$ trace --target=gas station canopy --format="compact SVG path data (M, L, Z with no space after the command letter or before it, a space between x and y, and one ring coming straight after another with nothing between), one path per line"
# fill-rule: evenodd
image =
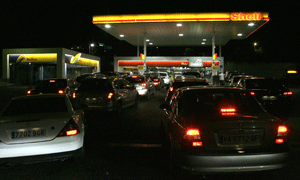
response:
M120 40L124 40L135 46L139 46L144 45L144 41L147 41L148 45L159 46L189 46L212 45L213 37L215 37L215 46L222 46L232 39L245 39L269 21L269 14L265 12L230 12L228 13L190 13L168 14L120 15L115 15L93 16L93 24Z

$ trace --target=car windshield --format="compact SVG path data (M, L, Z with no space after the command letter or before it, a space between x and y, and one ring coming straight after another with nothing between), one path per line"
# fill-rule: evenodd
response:
M129 77L125 79L127 80L131 83L141 83L145 82L145 79L142 77L135 77L137 78L132 77Z
M182 112L187 114L194 113L206 115L216 114L221 113L221 109L234 109L234 113L255 113L264 112L259 104L253 96L244 92L235 92L229 91L225 92L219 91L214 91L208 90L210 91L187 91L183 93L182 101Z
M79 93L81 91L96 92L107 91L111 91L113 88L111 84L106 80L102 79L87 79L83 81L82 82L78 89Z
M269 79L248 79L250 80L246 80L246 88L249 89L282 89L283 87L283 85L279 82L281 81Z
M47 98L38 98L22 99L12 100L11 102L5 110L2 115L3 116L19 115L26 114L45 113L66 112L68 111L64 97L51 97Z
M40 83L36 86L36 89L43 90L49 90L47 91L53 90L62 89L67 87L67 80L65 79L52 79L50 80L45 80Z
M168 75L165 73L160 73L160 76L164 76L164 77Z

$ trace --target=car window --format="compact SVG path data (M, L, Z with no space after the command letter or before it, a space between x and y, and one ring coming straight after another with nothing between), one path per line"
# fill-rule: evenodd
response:
M107 81L103 79L87 79L83 81L82 82L80 86L79 85L78 91L86 91L90 92L105 91L111 91L113 88L111 84Z
M272 79L250 79L252 80L247 80L246 83L246 88L249 89L282 89L283 87L283 86L280 82L280 81Z
M201 73L195 72L185 72L181 74L184 75L190 75L198 77L197 78L201 77L200 74Z
M43 90L43 89L48 90L55 89L53 90L59 89L66 88L68 83L67 84L67 80L63 79L54 79L56 80L52 79L54 80L45 80L40 83L36 86L36 89Z
M226 109L231 108L236 110L236 113L256 113L263 112L263 110L259 104L254 97L249 94L244 93L240 92L214 92L206 91L208 92L198 91L199 92L193 91L188 91L184 93L183 92L181 104L182 109L181 112L189 114L194 113L208 115L221 113L221 109Z
M208 83L203 81L204 82L176 82L171 85L176 89L181 87L190 86L204 85L208 85Z
M117 89L125 89L126 87L126 85L124 81L122 80L117 80L115 81L114 82L114 87Z
M66 112L68 111L64 97L52 97L48 98L41 98L21 99L15 100L11 101L11 102L7 108L3 113L2 116L18 115L27 114L43 113L60 112Z

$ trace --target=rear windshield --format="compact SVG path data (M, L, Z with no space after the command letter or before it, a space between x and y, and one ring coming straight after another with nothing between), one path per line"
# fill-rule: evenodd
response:
M18 115L26 114L43 113L66 112L68 111L66 103L64 97L52 97L48 98L39 98L23 99L13 100L6 109L3 113L2 116Z
M221 113L221 109L234 109L236 113L255 113L264 112L262 108L254 97L247 93L243 92L221 92L214 91L216 92L206 91L186 91L183 95L182 101L181 102L183 113L188 113L207 114L205 115Z
M195 72L185 72L181 74L184 75L192 75L197 77L197 78L201 77L200 74L201 73Z
M208 85L208 83L206 82L175 82L175 84L174 82L172 86L175 88L173 89L176 89L181 87L190 86L205 85Z
M141 83L145 82L145 79L141 77L134 78L130 77L125 79L127 80L131 83Z
M110 91L114 88L112 86L107 80L103 79L84 79L78 88L78 91L84 91L93 92Z
M52 90L63 89L67 87L67 80L65 79L54 79L56 80L52 79L54 80L45 80L39 83L36 87L36 89L41 90Z
M252 79L250 80L246 80L246 88L249 89L282 89L283 87L282 83L278 80L270 79Z

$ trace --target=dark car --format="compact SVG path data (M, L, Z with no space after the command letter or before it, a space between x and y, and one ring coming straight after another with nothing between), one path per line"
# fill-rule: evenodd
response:
M288 71L287 73L283 75L282 80L282 82L285 86L290 87L299 87L300 85L300 73L299 75L297 71Z
M201 78L201 76L200 72L196 71L183 71L182 74L182 76L195 76L197 78Z
M163 104L159 107L165 110L164 111L161 122L164 141L163 147L168 153L167 157L169 170L177 169L195 173L199 173L203 174L210 173L257 172L279 169L286 166L288 159L290 148L287 142L289 138L289 126L283 121L265 111L249 91L232 87L210 86L179 87L172 98L170 105Z
M94 73L85 73L77 77L76 78L76 82L81 83L84 79L91 78L95 78L98 76Z
M63 79L54 78L50 79L44 80L37 84L35 87L28 90L27 91L27 95L36 94L54 93L59 94L69 94L71 95L75 90L77 84L76 83L76 82L70 79Z
M126 80L133 84L137 90L140 96L146 98L146 99L150 99L151 95L154 95L155 93L155 86L151 79L147 79L145 76L141 75L133 75L128 77L127 76Z
M168 103L170 101L172 96L176 89L187 86L191 86L204 85L209 85L206 79L194 78L178 78L177 80L176 78L168 90L165 100Z
M292 102L293 92L291 91L282 84L279 80L274 78L256 77L253 77L240 79L236 86L250 91L253 96L258 100L265 109L271 113L278 115L285 115L289 113L292 107Z
M91 79L87 79L83 80L74 95L73 98L77 100L78 104L87 104L90 109L98 109L108 111L113 111L120 112L122 108L129 107L127 106L137 105L139 101L138 95L138 91L136 89L133 84L129 83L127 80L118 78L113 79L111 78L93 78Z

